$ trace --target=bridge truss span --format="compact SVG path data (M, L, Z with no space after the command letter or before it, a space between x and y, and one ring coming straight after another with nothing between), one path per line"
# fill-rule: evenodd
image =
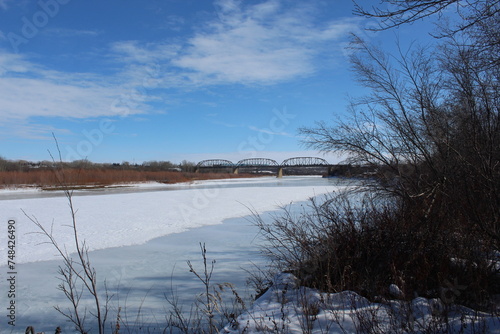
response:
M330 165L326 160L322 158L312 157L293 157L295 158L291 158L284 160L281 165L281 166L288 167L307 167L324 166L328 166Z
M279 166L278 162L272 159L264 158L250 158L248 159L244 159L239 161L236 165L236 166L241 167L277 167Z
M201 161L197 164L197 168L201 168L205 167L210 168L231 167L235 167L234 163L228 160L220 159L211 159L209 160L205 160Z

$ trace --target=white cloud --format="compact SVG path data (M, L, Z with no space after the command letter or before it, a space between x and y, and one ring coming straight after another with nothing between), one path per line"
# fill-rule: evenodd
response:
M248 126L249 129L253 131L258 132L265 133L271 135L276 135L290 137L296 137L286 132L279 132L271 131L270 129L262 128L258 128L254 126Z
M310 75L322 70L322 66L336 54L341 57L341 49L348 38L349 32L358 30L359 19L343 18L329 21L317 20L318 8L315 4L299 3L292 6L279 0L269 0L250 5L246 2L239 0L217 0L215 4L216 18L200 24L196 33L179 42L142 43L138 41L122 41L113 43L111 49L115 58L123 64L130 77L135 77L137 71L143 74L145 65L161 66L162 87L192 88L202 86L224 84L274 84Z
M27 73L30 69L34 68L34 65L27 61L20 55L8 53L4 53L0 52L0 78L8 72L17 73Z
M209 121L213 124L220 125L227 128L240 128L244 127L243 125L239 124L235 124L222 121L216 120L211 120Z
M57 37L83 37L87 36L88 37L93 37L97 36L101 34L102 33L96 30L79 30L75 29L57 28L48 28L43 30L42 29L42 34L47 35L49 35Z
M138 114L150 111L148 103L162 98L153 89L158 88L193 89L201 86L223 84L273 84L313 74L321 69L320 61L334 54L349 32L357 27L356 21L349 19L316 22L314 13L318 9L308 3L299 3L292 7L277 0L270 0L250 5L246 2L237 0L220 0L216 2L217 18L203 24L198 32L188 37L183 41L147 43L136 41L118 41L110 44L106 54L93 54L100 66L109 65L107 74L62 72L44 67L21 55L0 51L0 123L15 120L26 120L33 117L59 117L79 119L107 116ZM62 37L72 35L94 36L100 32L90 30L48 29L46 33ZM0 8L6 8L8 0L0 0Z
M183 54L172 61L174 65L191 72L189 76L194 83L217 83L270 84L312 74L318 69L314 59L327 49L335 51L335 42L340 43L342 38L347 36L348 32L356 28L355 20L342 20L319 24L314 23L314 16L309 14L314 9L308 8L286 8L278 1L272 0L255 5L244 5L242 1L228 0L218 1L218 20L207 24L206 31L198 33L187 41L189 46L183 50Z
M114 98L118 92L110 88L107 93L105 88L97 86L80 87L76 85L60 84L38 79L24 78L0 78L0 99L2 103L0 107L0 113L3 118L9 119L35 117L41 116L48 117L54 117L83 118L117 114L116 111L112 110L111 106Z
M111 45L111 50L116 59L127 64L133 64L137 63L144 64L149 64L168 61L167 60L172 58L177 54L179 47L175 45L166 43L150 43L143 45L138 41L122 41L116 42Z
M25 56L0 50L0 125L13 120L24 120L34 117L57 117L79 119L108 116L124 116L147 113L151 110L147 102L157 101L161 98L151 93L150 88L164 88L168 83L163 83L161 64L174 55L176 46L171 46L164 44L156 44L140 45L135 41L124 41L111 44L109 48L111 52L107 54L107 60L113 67L115 75L105 75L98 73L76 73L59 71L45 67L30 60ZM49 32L53 34L79 33L87 34L83 31L57 31ZM103 55L95 55L101 59Z
M68 134L72 133L69 130L50 125L42 124L34 124L28 121L22 120L18 120L14 122L3 122L0 125L0 132L1 130L0 138L3 140L13 137L17 137L26 139L41 140L53 140L52 133L63 134Z
M122 116L140 113L147 111L145 103L150 97L141 94L130 88L115 84L100 75L80 73L65 73L47 69L26 60L23 56L0 52L0 123L25 120L32 117L59 117L80 119L104 116Z
M182 27L185 23L185 19L182 17L181 16L169 15L165 20L164 25L165 23L165 28L171 30L176 31L180 31Z

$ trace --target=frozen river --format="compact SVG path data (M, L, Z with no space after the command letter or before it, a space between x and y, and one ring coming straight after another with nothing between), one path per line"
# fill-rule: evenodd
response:
M109 291L114 295L111 305L113 316L118 307L122 307L122 318L133 324L138 306L142 307L140 321L152 324L165 322L168 306L164 294L170 295L172 287L183 303L189 305L201 288L186 264L187 259L202 271L199 242L206 244L209 260L216 260L213 282L232 282L242 295L249 295L245 282L253 264L263 261L259 255L257 229L248 218L252 210L266 217L281 206L293 203L297 209L310 197L320 196L343 187L339 180L316 177L286 177L282 179L265 177L257 179L239 179L198 182L178 185L146 184L95 191L77 191L73 196L80 236L85 239L91 251L89 255L101 283L106 280ZM52 228L54 237L71 252L72 248L69 207L61 193L23 190L19 191L5 191L0 193L0 209L2 229L7 231L9 221L15 221L16 229L15 279L16 327L9 326L6 315L1 316L0 333L23 332L27 325L34 325L37 331L52 332L56 324L72 333L72 327L54 310L53 306L69 307L69 303L58 289L57 269L61 263L51 245L44 243L46 239L37 232L36 228L23 212L36 219L47 228ZM10 270L6 266L9 254L7 233L0 233L1 310L8 315L6 310L13 298L5 298L9 289L7 280Z

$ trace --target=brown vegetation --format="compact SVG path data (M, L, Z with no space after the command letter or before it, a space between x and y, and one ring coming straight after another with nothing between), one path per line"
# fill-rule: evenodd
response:
M59 180L64 179L66 184L73 186L79 185L86 186L90 185L95 186L105 186L115 184L124 183L154 181L165 183L178 183L199 180L250 177L256 175L246 174L214 173L203 173L168 171L127 170L107 169L81 169L67 168L62 170L44 169L35 169L24 171L0 171L0 187L4 187L28 185L33 185L43 188L48 188L61 185Z
M291 272L301 279L301 284L329 292L354 291L374 302L383 299L397 298L410 301L417 296L440 299L446 306L455 303L478 309L490 311L496 309L495 300L500 288L500 279L497 268L498 256L491 243L478 231L466 230L459 224L445 226L446 217L436 216L425 218L417 213L397 209L394 202L354 193L336 193L323 203L312 200L309 211L294 213L287 209L269 222L256 215L255 220L266 241L264 251L273 262L271 267L279 271ZM389 288L394 283L401 291L401 295L393 296Z

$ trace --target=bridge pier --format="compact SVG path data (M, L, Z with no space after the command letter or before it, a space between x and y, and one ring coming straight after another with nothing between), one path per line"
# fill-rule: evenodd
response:
M283 167L279 167L278 170L277 178L282 178L283 176Z
M237 167L233 169L233 174L239 174L239 167Z

